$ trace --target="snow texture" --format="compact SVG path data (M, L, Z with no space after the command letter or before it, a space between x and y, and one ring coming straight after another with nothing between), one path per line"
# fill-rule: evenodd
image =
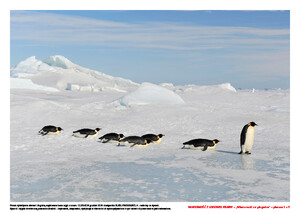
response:
M95 202L104 201L117 202L148 201L177 202L290 202L290 90L236 90L229 84L202 86L193 85L177 86L169 84L158 86L149 83L140 85L122 79L122 86L116 82L121 79L111 77L111 81L103 75L92 72L84 68L79 68L68 62L54 59L45 61L54 69L43 71L35 68L37 63L32 57L32 67L27 66L25 73L35 74L29 78L35 83L59 89L59 92L46 92L42 89L35 90L11 88L11 120L10 175L11 201L22 202L74 201ZM165 135L160 144L151 144L145 148L118 147L116 144L100 143L97 138L91 139L74 138L71 132L82 128L95 128L100 127L99 137L110 132L122 133L126 136L152 133ZM255 139L251 155L239 155L240 147L240 133L244 125L253 120L259 125L255 129ZM181 149L182 143L195 138L221 139L213 151L204 151ZM75 88L66 90L56 84L62 80L73 85L88 86L90 80L94 79L92 86L102 85L105 77L108 87L124 90L104 89L98 92L78 92ZM65 129L58 135L39 136L38 132L44 125L55 125ZM163 99L169 97L172 102L182 99L186 104L163 104ZM114 104L116 100L124 100L125 107ZM64 73L73 78L68 80ZM142 101L143 104L131 104ZM87 79L81 78L86 75ZM12 68L15 74L16 69ZM145 104L150 102L155 104Z

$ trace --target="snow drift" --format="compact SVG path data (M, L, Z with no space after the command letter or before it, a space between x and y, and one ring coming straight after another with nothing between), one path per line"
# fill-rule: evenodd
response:
M143 83L138 89L128 94L117 100L117 102L124 106L136 105L157 104L183 104L185 103L181 97L177 94L172 91L157 85L149 83Z
M85 68L73 63L65 57L59 55L55 55L48 58L42 61L38 60L33 56L21 62L17 65L11 68L11 77L15 78L30 79L33 84L33 89L37 88L35 84L43 86L50 87L60 90L66 90L85 91L96 92L106 90L106 89L120 91L122 92L135 89L138 85L138 84L126 79L121 78L117 77L113 77L100 72Z
M23 89L38 90L43 91L56 92L60 90L55 89L55 88L43 86L35 84L29 79L25 79L11 78L10 81L10 87L13 89Z
M226 92L235 93L238 91L229 83L221 83L223 84L213 85L203 86L195 85L191 85L177 86L177 88L173 88L177 91L182 92L191 92L191 91L209 93L213 93Z

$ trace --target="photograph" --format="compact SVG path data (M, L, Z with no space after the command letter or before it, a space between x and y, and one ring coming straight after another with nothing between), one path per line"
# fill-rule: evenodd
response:
M10 192L9 196L11 207L19 210L23 207L44 207L41 203L50 202L56 207L74 207L84 209L80 203L97 203L94 209L137 210L175 210L172 203L184 204L184 209L218 207L262 207L271 202L279 203L276 207L289 208L291 199L290 108L290 10L102 10L45 10L11 9L9 13L10 35L10 90L9 94L10 114Z

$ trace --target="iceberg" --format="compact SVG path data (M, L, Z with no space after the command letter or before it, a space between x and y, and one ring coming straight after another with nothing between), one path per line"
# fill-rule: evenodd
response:
M162 87L161 86L150 83L142 83L140 87L136 90L128 94L117 100L117 102L124 106L137 105L158 104L185 104L184 100L177 94L170 90Z

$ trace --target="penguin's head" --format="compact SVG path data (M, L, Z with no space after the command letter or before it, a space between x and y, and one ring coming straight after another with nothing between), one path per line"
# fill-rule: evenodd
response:
M212 141L216 144L219 142L221 142L217 139L215 139Z
M255 122L250 122L249 125L253 127L257 125Z
M145 143L148 144L153 143L153 141L149 139L145 139Z
M96 128L95 131L97 132L101 130L101 128Z
M123 139L124 137L124 135L123 134L119 134L119 139Z
M60 131L64 130L60 127L57 127L58 132L59 131Z
M162 134L158 134L158 137L161 138L165 135Z

